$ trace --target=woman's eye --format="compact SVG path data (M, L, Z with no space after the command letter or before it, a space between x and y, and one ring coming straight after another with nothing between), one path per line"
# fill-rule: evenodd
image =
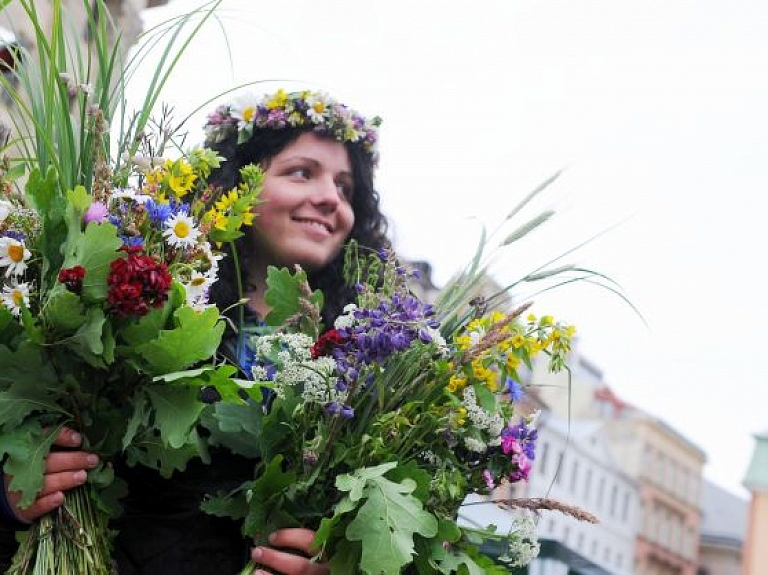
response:
M309 179L311 174L309 169L302 167L301 167L290 170L288 173L289 176L296 177L303 179Z

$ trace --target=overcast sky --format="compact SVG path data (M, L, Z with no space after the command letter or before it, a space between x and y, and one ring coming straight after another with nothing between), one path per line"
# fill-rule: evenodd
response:
M501 259L493 271L500 282L511 281L601 231L612 229L564 261L602 271L618 282L649 323L646 327L622 300L590 285L570 287L536 298L534 309L577 324L582 352L605 371L607 380L619 395L667 421L709 454L705 475L735 493L744 494L740 484L754 446L751 434L768 429L768 376L763 362L768 324L766 252L768 236L768 4L763 0L525 0L358 0L224 0L215 23L207 27L186 54L164 98L183 115L217 93L247 81L272 80L263 89L311 87L326 90L362 112L384 117L378 184L397 248L405 257L430 260L440 284L474 251L482 223L492 229L524 194L561 167L566 171L526 216L549 207L559 212L553 221ZM146 14L150 24L196 2L178 0ZM139 93L151 68L148 62L132 87ZM200 114L189 124L191 140L199 139Z

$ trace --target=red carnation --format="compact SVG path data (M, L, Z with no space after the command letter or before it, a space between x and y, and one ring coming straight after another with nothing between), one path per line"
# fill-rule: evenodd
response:
M115 312L122 316L142 316L148 313L151 307L160 307L165 303L172 282L172 278L165 263L157 261L151 257L140 253L140 249L130 249L124 249L129 255L125 258L120 258L113 261L110 265L110 273L107 279L108 287L108 301Z
M345 340L341 334L335 329L330 329L320 336L311 349L311 357L316 360L318 357L330 354L334 347L338 346L344 343Z
M79 295L82 290L83 280L85 276L85 270L82 266L78 265L70 268L62 268L58 275L58 281L64 284L69 291Z

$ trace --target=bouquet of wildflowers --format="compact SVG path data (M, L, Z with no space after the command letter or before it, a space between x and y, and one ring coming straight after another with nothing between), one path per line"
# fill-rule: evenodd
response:
M527 480L535 454L535 418L517 413L516 403L521 393L518 370L540 351L550 353L552 369L562 368L574 328L548 318L522 317L527 305L505 312L482 313L472 309L448 331L442 329L440 312L414 298L409 291L410 272L398 265L390 252L359 255L353 244L347 251L347 274L359 296L327 330L319 323L320 294L309 292L304 272L270 269L268 300L274 304L266 326L252 336L254 385L270 391L266 405L237 405L225 400L211 406L205 417L214 431L213 438L232 447L245 445L260 458L254 478L236 490L208 500L203 507L211 513L244 519L244 532L251 537L266 534L279 527L301 525L319 529L315 543L319 553L328 556L333 573L397 574L403 572L507 572L479 552L478 534L457 524L458 511L469 492L489 492L499 483ZM512 563L526 564L531 534L516 535L507 556Z
M236 395L238 386L229 379L236 369L211 361L225 328L219 310L207 304L207 289L217 278L220 243L236 239L253 219L263 176L257 166L243 168L241 187L226 191L206 183L221 159L210 150L199 148L167 158L174 140L165 117L150 131L146 108L128 123L114 151L108 131L120 92L114 78L117 50L109 52L106 8L101 2L86 2L98 61L95 70L64 70L66 63L86 61L70 57L72 48L63 43L65 22L60 3L54 1L54 31L42 29L32 2L21 0L36 31L40 68L18 52L16 78L2 77L2 87L18 105L17 137L0 167L0 457L12 491L21 491L21 506L31 505L42 485L45 457L62 426L74 427L87 439L86 448L101 455L102 467L90 473L87 484L69 493L59 511L38 520L26 534L10 573L112 573L107 522L123 489L109 462L119 455L131 465L146 465L166 475L183 468L192 457L207 458L206 446L195 430L201 412L200 389L214 382L227 394ZM157 97L156 92L147 96L147 108Z

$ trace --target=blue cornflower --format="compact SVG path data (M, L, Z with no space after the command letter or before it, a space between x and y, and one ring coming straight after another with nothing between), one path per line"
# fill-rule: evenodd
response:
M147 211L150 220L158 224L163 224L173 213L172 209L170 205L157 202L152 199L148 199L144 205Z
M143 247L144 243L144 238L142 237L125 236L121 236L123 243L123 245L130 248L135 247Z
M506 389L510 396L511 401L516 402L523 398L524 392L522 386L517 381L510 377L506 377Z

